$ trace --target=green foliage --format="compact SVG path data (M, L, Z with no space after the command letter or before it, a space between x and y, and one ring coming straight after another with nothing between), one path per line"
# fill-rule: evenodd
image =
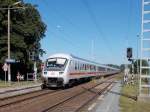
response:
M11 52L11 58L13 58L22 62L23 63L27 64L28 67L31 63L30 61L29 63L29 52L35 51L38 56L43 54L44 52L42 48L41 50L40 40L45 36L44 34L46 29L46 25L42 22L40 15L38 11L35 7L30 4L22 2L20 6L19 4L19 7L27 7L24 9L18 9L14 10L14 9L10 11L10 25L11 29L10 33L11 42L10 40ZM7 16L8 18L7 10L0 10L0 63L3 63L4 61L7 57L7 23L8 25ZM6 8L12 4L20 0L0 0L0 8ZM15 7L14 5L13 7Z
M125 64L121 64L120 66L120 70L123 72L125 68Z
M108 64L106 65L114 68L120 69L120 66L112 64Z
M134 73L137 73L135 74L140 73L140 60L136 60L134 63ZM142 60L142 66L144 66L148 67L149 66L148 61L144 60ZM143 69L142 72L142 74L149 74L149 69Z

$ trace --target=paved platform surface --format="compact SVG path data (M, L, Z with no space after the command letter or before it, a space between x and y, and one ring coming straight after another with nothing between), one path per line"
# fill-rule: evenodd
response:
M88 109L88 112L120 112L119 109L119 101L120 95L117 95L120 93L121 87L121 82L119 81L117 81L114 85L109 92L104 95L102 95L99 97L98 97L97 101L92 104Z
M34 91L39 90L41 89L40 85L42 84L40 83L35 83L37 84L27 85L12 87L0 88L0 98L2 98L16 95L30 92ZM14 91L17 90L19 91Z

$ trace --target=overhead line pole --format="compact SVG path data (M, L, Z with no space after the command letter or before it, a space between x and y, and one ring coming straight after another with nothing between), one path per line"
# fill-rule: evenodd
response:
M10 59L10 8L8 6L8 59ZM11 67L9 63L8 66L8 81L11 82Z

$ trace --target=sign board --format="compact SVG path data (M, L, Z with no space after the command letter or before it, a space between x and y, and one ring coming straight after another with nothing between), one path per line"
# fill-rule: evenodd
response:
M6 59L5 62L8 63L15 63L16 62L15 59Z
M5 63L2 68L3 68L4 71L7 71L8 69L8 65Z
M37 72L36 62L34 62L34 72Z
M37 68L35 66L34 71L37 72Z

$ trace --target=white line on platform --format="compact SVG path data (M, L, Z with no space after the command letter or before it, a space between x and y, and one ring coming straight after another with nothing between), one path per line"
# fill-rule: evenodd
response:
M98 100L103 100L104 99L104 95L102 95L98 97Z
M91 111L96 105L96 103L93 103L88 109L88 111Z

